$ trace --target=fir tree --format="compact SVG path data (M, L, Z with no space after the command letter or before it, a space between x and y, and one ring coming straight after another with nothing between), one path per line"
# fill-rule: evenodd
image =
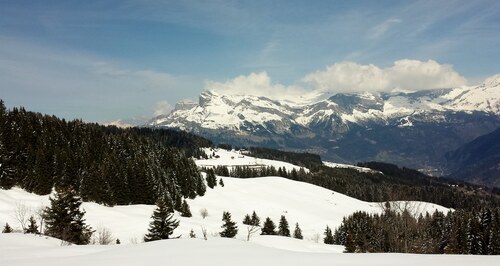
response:
M345 242L345 252L348 253L354 253L356 250L356 245L351 231L349 231L346 233Z
M36 221L33 216L31 216L28 222L29 222L28 228L26 228L25 233L32 234L40 234L39 230L38 229L38 225L37 227Z
M222 178L220 178L219 183L220 186L223 187L224 187L224 183Z
M8 223L6 223L2 231L2 233L12 233L13 231L13 230Z
M190 206L188 204L186 200L183 200L183 201L180 208L180 212L182 217L192 217L192 214L190 210Z
M303 239L302 231L301 230L298 223L296 223L295 229L293 235L294 238L299 239Z
M290 237L290 232L288 222L286 219L287 218L283 215L281 215L281 216L278 228L278 235L283 236Z
M334 244L334 240L333 236L332 231L329 227L330 226L327 226L324 234L325 235L324 239L324 243L327 244Z
M263 226L261 230L261 235L275 235L277 234L275 230L276 228L276 227L273 221L268 217L267 217L263 224Z
M236 223L231 220L231 214L228 212L223 212L222 222L223 220L224 224L221 226L224 230L223 231L219 233L221 237L231 238L235 237L238 231L238 229L236 225Z
M196 234L195 234L193 229L191 229L190 234L189 233L190 238L196 238Z
M251 217L251 223L249 224L256 226L260 226L260 219L254 210Z
M252 223L251 218L249 214L246 214L242 222L243 224L247 225L251 225Z
M70 189L57 189L54 198L50 197L51 206L46 208L43 215L46 226L44 233L48 235L68 242L80 245L89 243L93 232L92 228L85 224L85 219L83 219L85 212L80 210L80 206L82 202L81 198L77 196L74 190Z
M172 234L179 224L179 220L173 219L174 214L173 209L166 204L164 199L157 201L157 206L153 213L151 217L152 220L149 227L148 232L144 237L145 242L153 241L165 239L169 239Z
M210 169L207 170L206 175L207 186L212 189L216 186L217 186L217 181L216 176L214 170L210 168Z
M118 245L121 244L121 241L117 238L115 243Z

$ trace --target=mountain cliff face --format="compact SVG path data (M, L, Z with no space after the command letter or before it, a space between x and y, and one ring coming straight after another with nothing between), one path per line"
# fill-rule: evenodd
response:
M444 155L479 136L495 130L500 124L500 74L490 78L480 85L460 88L411 92L336 94L332 96L325 94L285 101L249 95L224 95L206 89L200 96L198 103L180 102L169 115L154 118L149 126L177 128L203 135L215 141L248 146L265 146L277 148L318 153L325 159L351 163L359 161L375 160L389 162L425 170L429 173L443 174L449 171Z

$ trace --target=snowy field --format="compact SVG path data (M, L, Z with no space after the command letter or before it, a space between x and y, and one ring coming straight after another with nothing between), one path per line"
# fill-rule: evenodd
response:
M223 177L225 187L218 186L213 189L207 188L206 196L188 200L193 217L185 218L176 213L175 218L180 220L180 225L173 234L182 238L173 240L142 243L142 239L148 228L151 215L155 207L151 205L137 205L109 207L85 201L82 205L86 212L86 222L95 229L105 227L112 233L114 238L119 238L123 245L95 246L62 246L59 240L43 237L19 234L0 234L0 265L140 265L162 261L176 265L338 265L441 265L445 264L468 265L475 263L479 265L497 265L499 257L403 255L399 254L342 254L343 246L322 244L323 233L327 225L333 228L338 227L344 217L356 211L382 212L381 204L361 201L336 192L306 183L294 181L279 177L268 177L245 179ZM17 188L9 190L0 190L0 227L7 222L15 229L20 230L20 225L15 216L16 210L25 209L28 215L35 214L40 208L49 204L49 196L38 196ZM247 241L247 226L241 223L245 215L254 211L258 214L262 221L269 216L277 225L281 215L285 215L293 232L295 223L299 223L305 240L274 236L261 236L257 232ZM223 211L229 211L240 230L235 239L222 239L217 235L221 230ZM410 202L415 213L438 210L447 211L444 207L428 203ZM218 165L234 161L235 152L219 150ZM286 168L295 166L286 163L269 160L261 160L263 164ZM208 240L202 239L202 228L206 229ZM189 233L192 229L196 235L196 239L189 239ZM238 159L251 161L256 159L246 156ZM207 210L208 216L202 217L201 210ZM211 160L198 160L198 166Z
M134 245L92 246L60 246L58 240L30 235L14 234L0 234L0 265L16 266L20 265L53 266L79 265L83 266L136 265L217 266L246 266L311 265L317 266L328 265L350 265L354 266L375 265L439 266L448 265L460 266L479 265L483 266L498 265L500 256L444 255L383 254L356 254L297 252L266 247L254 243L231 239L213 239L206 241L199 239L183 239L156 241Z
M213 157L211 159L201 160L196 160L196 164L199 166L204 167L225 166L229 168L236 166L258 167L263 166L274 166L276 169L284 167L288 172L294 169L298 171L302 167L295 165L280 161L264 159L257 158L249 156L239 151L230 151L222 149L217 149L205 148L204 150L207 155L212 155L214 154L219 158ZM307 172L310 171L306 168L303 169Z

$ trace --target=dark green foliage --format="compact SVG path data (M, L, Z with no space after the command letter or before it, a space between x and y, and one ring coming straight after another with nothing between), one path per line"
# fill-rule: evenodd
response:
M251 222L250 225L259 226L260 226L260 219L258 215L257 215L255 211L253 211L250 222Z
M330 226L327 226L324 233L325 237L324 236L323 242L326 244L334 244L334 240L333 236L332 231L329 227Z
M259 147L251 147L249 150L249 155L254 157L268 159L283 161L291 163L299 166L308 168L309 169L314 170L318 168L323 165L322 161L319 155L307 153L299 153L282 151L274 149L265 148Z
M268 217L267 217L263 224L261 231L261 235L275 235L278 233L275 231L276 227L273 221Z
M147 242L171 238L171 236L176 228L177 228L180 222L173 218L173 208L167 205L166 200L159 200L156 205L156 208L153 213L151 217L152 220L149 227L148 232L144 237L144 241Z
M220 178L219 183L220 186L223 187L224 187L224 183L222 178Z
M51 205L45 209L43 215L45 222L45 228L44 232L45 234L77 245L88 244L92 235L93 231L91 227L85 224L85 219L83 219L85 212L79 209L82 203L81 198L76 195L76 191L72 189L58 189L56 194L50 198Z
M192 228L189 234L189 237L192 238L196 238L196 234L195 234L193 229Z
M222 222L223 220L224 224L221 226L223 229L223 231L219 233L221 237L231 238L235 237L238 231L238 229L236 225L236 223L231 220L231 214L228 212L223 212Z
M190 210L190 206L188 204L186 200L182 200L184 201L182 202L180 210L182 218L183 217L192 217L192 214Z
M121 244L121 241L117 238L115 243L118 245Z
M25 231L25 233L32 234L38 234L40 233L38 229L38 225L37 225L36 221L33 216L31 216L28 222L29 222L29 224Z
M344 219L342 225L336 230L334 238L335 244L345 245L347 252L380 252L421 253L475 254L491 255L499 253L499 234L500 208L485 208L474 211L457 210L446 214L437 211L432 214L421 215L417 218L410 215L408 211L398 212L387 210L381 214L368 214L364 212L357 212Z
M281 215L280 221L278 227L278 235L283 236L290 237L290 233L288 221L287 221L285 216L283 215Z
M2 233L12 233L13 231L13 230L8 223L6 223L2 231Z
M294 238L299 239L303 239L302 231L301 230L298 223L296 223L295 228L293 235Z
M246 225L260 226L260 219L257 215L255 211L253 211L252 215L246 214L244 218L242 223Z
M246 214L242 222L243 224L247 225L251 225L251 218L249 214Z
M26 111L24 108L14 108L8 112L0 99L0 187L6 189L16 186L38 194L49 194L55 186L62 188L73 188L86 201L92 201L108 205L149 204L168 195L175 200L180 197L191 198L204 194L206 190L205 183L194 162L190 157L204 157L204 152L199 148L210 146L210 141L185 132L161 129L139 128L122 129L115 127L107 127L96 124L84 123L80 120L68 121L54 117Z
M213 169L211 168L206 170L206 177L207 185L208 187L213 189L216 185L217 187L217 181L215 173Z

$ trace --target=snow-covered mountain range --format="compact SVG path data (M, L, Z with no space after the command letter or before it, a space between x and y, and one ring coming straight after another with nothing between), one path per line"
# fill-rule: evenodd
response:
M200 95L198 103L186 101L180 102L170 114L154 118L148 126L177 128L203 135L219 142L226 142L241 145L263 145L286 149L311 151L320 154L327 159L343 162L353 162L367 160L381 160L419 168L426 168L440 171L446 167L441 164L443 155L478 136L488 133L500 126L500 73L475 86L412 92L395 91L387 93L341 93L333 95L325 93L312 92L293 99L282 100L250 95L225 95L212 90L206 90ZM408 149L415 147L416 152Z

